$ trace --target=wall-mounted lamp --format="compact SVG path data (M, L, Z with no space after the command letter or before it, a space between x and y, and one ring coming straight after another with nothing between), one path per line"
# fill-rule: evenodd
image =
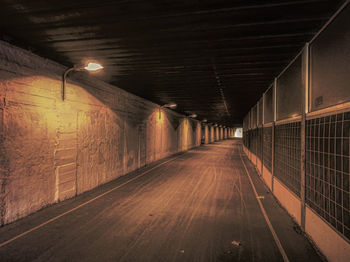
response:
M72 71L85 71L83 70L92 71L97 71L103 69L103 68L104 67L99 64L90 62L87 66L83 67L75 67L67 69L64 73L62 79L62 99L64 102L65 96L65 88L67 75Z
M187 117L193 118L196 118L197 116L197 114L192 114Z
M173 103L167 103L169 104L165 104L159 107L159 119L161 119L161 108L166 108L175 109L177 106L177 104Z
M203 119L202 122L206 123L207 121L207 119Z

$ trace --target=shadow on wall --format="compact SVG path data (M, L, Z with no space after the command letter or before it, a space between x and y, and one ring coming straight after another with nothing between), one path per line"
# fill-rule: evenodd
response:
M102 82L92 79L90 84L77 85L68 81L65 102L61 98L61 79L62 67L22 50L0 42L0 196L0 225L8 223L33 212L47 205L69 198L98 186L145 165L175 153L200 145L200 123L165 109L160 110L157 105Z

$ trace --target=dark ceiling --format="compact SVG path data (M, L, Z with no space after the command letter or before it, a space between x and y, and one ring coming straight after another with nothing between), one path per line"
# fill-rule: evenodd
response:
M106 67L100 78L130 92L160 104L174 102L178 104L177 112L196 113L199 120L206 118L211 122L229 126L241 124L242 118L272 82L274 77L283 69L322 26L344 1L340 0L272 0L268 1L258 0L140 0L95 0L1 0L0 17L0 32L3 39L31 50L36 53L68 66L81 63L87 59L97 60Z

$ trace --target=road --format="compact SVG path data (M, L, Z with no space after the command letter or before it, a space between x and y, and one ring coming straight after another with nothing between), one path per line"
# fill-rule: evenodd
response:
M243 153L240 140L227 140L200 147L166 159L139 170L77 197L49 207L9 225L0 228L0 261L180 261L322 261L312 246L300 231L293 221L279 205L261 181L254 168ZM279 248L258 203L259 198L280 244ZM250 176L257 192L258 200L254 192L249 177ZM288 258L283 258L281 248Z

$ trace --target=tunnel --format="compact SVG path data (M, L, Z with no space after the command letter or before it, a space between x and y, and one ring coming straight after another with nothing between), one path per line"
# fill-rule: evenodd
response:
M209 0L165 1L117 0L84 1L2 0L0 11L0 262L39 261L133 261L137 262L262 261L317 261L350 262L350 141L350 0Z

